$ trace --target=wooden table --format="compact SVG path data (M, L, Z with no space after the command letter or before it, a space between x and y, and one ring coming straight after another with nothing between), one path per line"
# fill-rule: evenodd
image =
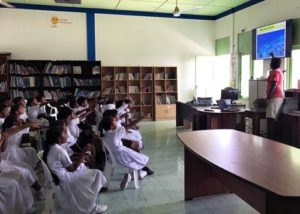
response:
M276 214L300 214L300 150L296 148L257 136L233 130L227 130L207 130L181 133L177 135L185 146L185 200L188 200L199 197L234 192L261 213Z
M247 117L252 119L252 134L260 136L260 120L262 119L266 119L266 109L252 108L250 109L246 109L245 113L245 117Z

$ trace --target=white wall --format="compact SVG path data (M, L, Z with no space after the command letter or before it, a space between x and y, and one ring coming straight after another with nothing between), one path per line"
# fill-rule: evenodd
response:
M86 26L86 16L82 13L71 13L51 11L24 10L16 9L0 9L0 23L1 29L0 38L0 52L12 52L12 59L44 59L81 60L87 60ZM53 25L50 18L54 16L64 20L65 24L60 23Z
M237 34L243 31L249 31L255 28L266 25L276 23L276 22L294 18L300 18L299 8L300 9L300 0L265 0L265 1L240 11L234 14L229 15L216 21L215 24L215 38L217 39L225 37L230 35L231 41L231 52L237 54ZM233 62L232 73L233 79L237 79L237 68L238 64L236 59Z
M214 27L214 21L208 21L190 20L144 17L97 14L95 18L96 28L96 58L102 60L102 64L106 66L114 65L125 66L178 66L178 72L179 100L186 101L191 99L194 93L195 79L195 56L208 55L214 55L215 50Z

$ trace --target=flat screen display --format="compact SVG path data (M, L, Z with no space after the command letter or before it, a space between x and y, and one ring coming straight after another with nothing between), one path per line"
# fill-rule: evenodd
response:
M292 29L291 31L292 25L291 20L287 20L289 21L285 21L270 25L258 28L253 31L254 40L253 49L253 59L266 59L271 58L271 53L278 58L291 57L292 35Z

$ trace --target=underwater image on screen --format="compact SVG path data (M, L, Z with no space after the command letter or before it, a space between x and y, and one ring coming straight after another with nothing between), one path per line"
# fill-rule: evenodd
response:
M278 30L257 35L257 54L256 52L257 59L261 59L270 58L270 53L273 53L275 57L285 57L285 29L281 29L279 30Z

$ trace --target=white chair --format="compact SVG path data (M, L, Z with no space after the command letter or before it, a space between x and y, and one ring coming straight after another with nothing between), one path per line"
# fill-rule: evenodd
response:
M54 204L53 199L54 195L54 191L56 187L49 169L45 162L43 160L43 155L44 151L42 150L38 152L37 156L38 158L41 162L43 168L44 174L44 178L45 198L45 202L44 209L42 213L43 214L50 214L50 213L54 214L56 213Z
M128 173L133 173L133 177L134 183L135 188L138 189L139 187L138 172L137 170L133 170L124 166L119 164L116 160L112 151L109 146L106 142L102 140L103 145L104 147L108 152L106 164L104 172L104 174L107 180L106 187L109 189L111 179L113 175L115 167L116 168L126 168L128 169Z

